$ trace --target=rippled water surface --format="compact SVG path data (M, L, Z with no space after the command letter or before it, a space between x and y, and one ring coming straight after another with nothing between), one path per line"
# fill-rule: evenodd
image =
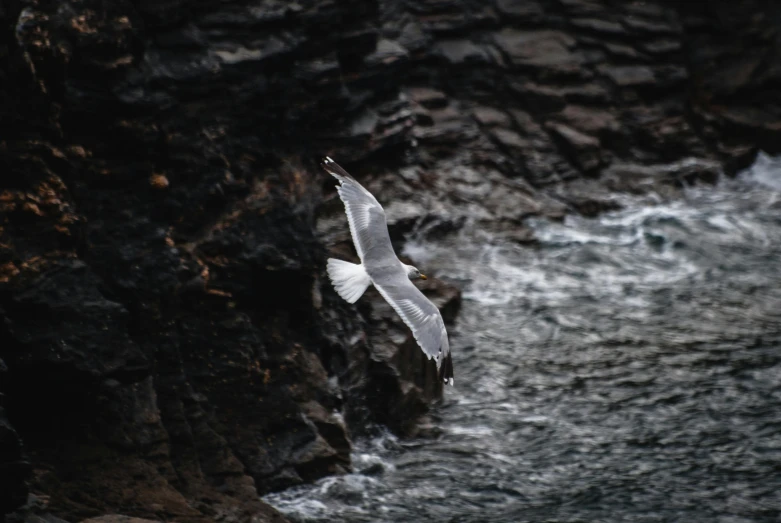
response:
M717 187L690 189L680 201L649 206L632 205L596 219L569 217L564 223L530 222L541 242L538 249L500 243L468 225L457 237L423 247L413 242L406 248L418 265L462 286L465 300L456 326L450 328L457 383L433 411L441 437L400 442L390 436L355 442L354 474L329 478L265 498L295 521L453 521L644 521L716 522L781 521L781 164L762 157L751 171Z

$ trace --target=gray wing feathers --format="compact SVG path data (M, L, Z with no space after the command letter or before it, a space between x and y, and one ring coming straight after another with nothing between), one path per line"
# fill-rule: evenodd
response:
M450 351L446 330L440 313L437 307L427 299L420 290L412 284L402 272L399 278L393 278L393 282L386 282L380 283L374 280L374 285L382 295L411 329L416 340L428 357L435 359L438 369L444 357L448 355Z
M337 164L328 158L323 163L324 168L341 183L336 187L339 195L344 204L354 244L359 257L364 261L364 256L376 242L385 241L390 245L384 211L381 206L373 196Z

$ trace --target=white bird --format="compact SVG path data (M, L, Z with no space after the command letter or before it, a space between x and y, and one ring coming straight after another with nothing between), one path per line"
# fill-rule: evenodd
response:
M338 180L337 190L344 204L354 245L362 263L356 264L332 258L327 259L328 274L338 294L349 303L356 303L371 283L410 328L417 342L428 358L435 360L440 378L445 383L453 384L453 366L446 329L439 310L411 281L418 278L427 279L416 267L402 263L394 252L388 232L384 210L371 193L362 186L331 158L327 157L321 162L324 169Z

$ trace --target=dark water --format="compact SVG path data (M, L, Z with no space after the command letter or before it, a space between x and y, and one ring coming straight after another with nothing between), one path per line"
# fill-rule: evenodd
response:
M390 436L357 442L354 457L355 473L272 495L265 498L295 521L441 521L464 522L495 521L635 521L716 522L781 521L781 165L762 157L752 170L715 188L689 189L683 199L651 206L628 203L626 209L594 219L572 217L563 223L531 222L542 244L539 249L502 244L471 226L439 245L409 243L408 252L419 265L462 286L466 298L456 327L450 328L457 380L433 414L442 434L438 439L399 441Z

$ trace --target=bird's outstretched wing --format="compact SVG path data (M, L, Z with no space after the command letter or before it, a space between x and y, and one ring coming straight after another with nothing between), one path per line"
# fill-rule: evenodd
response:
M380 293L410 328L417 342L425 354L436 362L440 377L444 382L452 384L453 380L453 371L448 338L444 322L438 309L408 278L403 272L395 272L372 280L374 285Z
M384 211L382 207L372 194L362 186L340 166L327 156L322 162L322 167L340 182L337 188L340 197L344 204L353 241L357 252L362 261L366 263L366 257L372 251L378 251L374 257L381 254L387 256L388 252L395 257L389 235Z

